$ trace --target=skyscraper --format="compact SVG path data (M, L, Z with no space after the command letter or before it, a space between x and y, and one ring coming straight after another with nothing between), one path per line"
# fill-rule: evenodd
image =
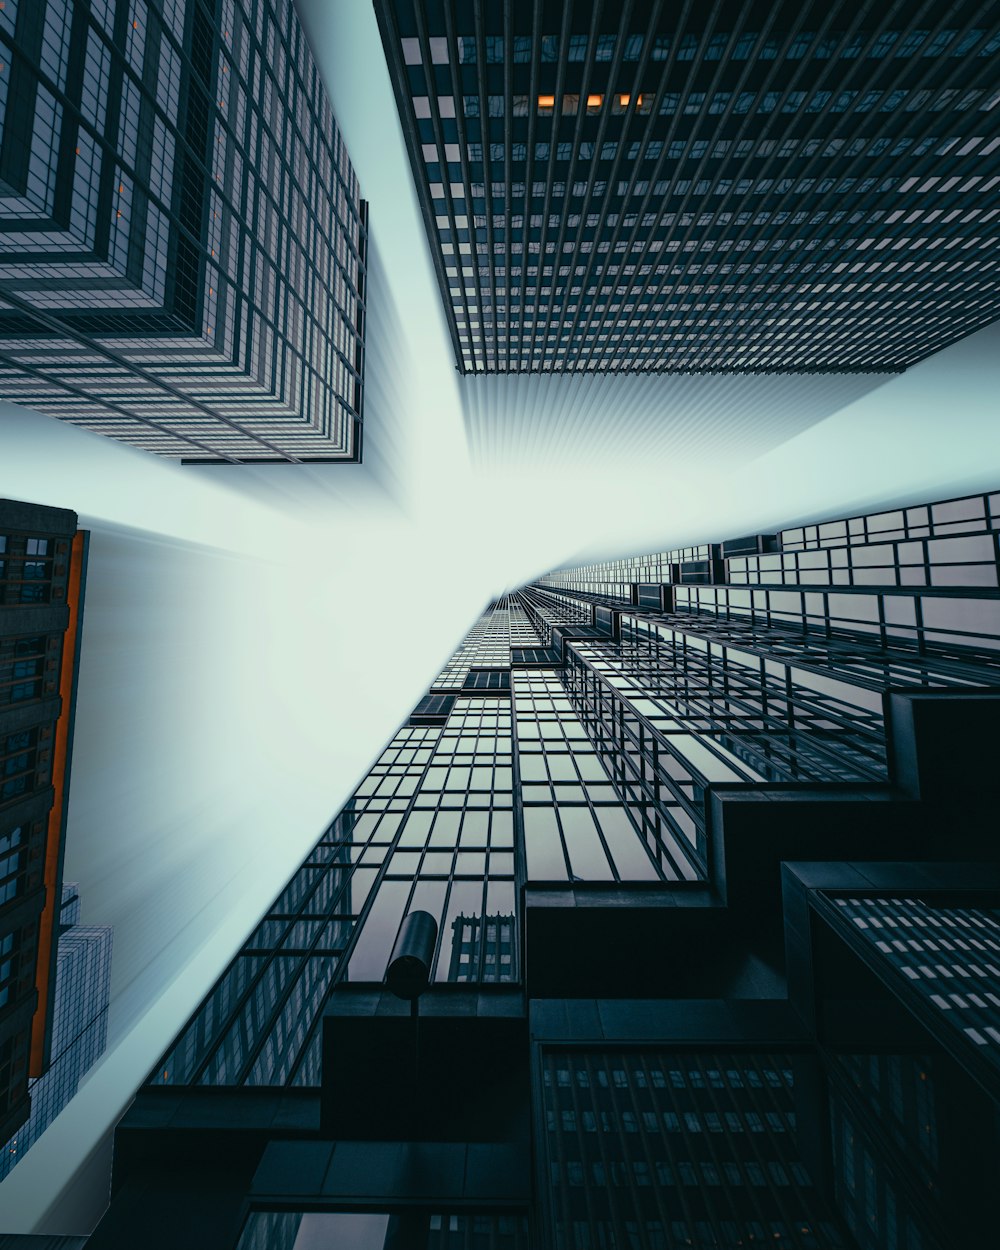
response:
M82 1079L104 1051L107 1041L113 931L110 926L85 926L80 924L80 899L76 884L63 884L59 921L50 1065L41 1077L30 1082L31 1115L3 1147L0 1156L0 1179L5 1178L75 1094Z
M301 1250L316 1244L425 1247L681 1248L705 1250L776 1243L802 1250L890 1250L987 1244L997 1220L997 1189L987 1178L997 1150L1000 875L994 832L1000 694L1000 494L951 500L558 572L492 602L159 1062L117 1131L114 1202L89 1244ZM433 916L438 932L417 1017L383 982L401 920L417 910Z
M0 1137L6 1142L29 1115L28 1081L44 1074L51 1054L65 827L89 534L77 529L77 515L68 510L0 499Z
M132 5L78 0L23 0L0 8L0 200L4 219L0 237L0 396L154 452L190 461L359 460L363 399L367 209L291 0L140 0Z
M878 372L902 369L1000 316L996 295L998 219L989 194L1000 182L1000 138L995 113L1000 24L995 6L978 2L862 5L801 0L721 4L603 3L590 0L503 5L480 0L374 0L459 371Z

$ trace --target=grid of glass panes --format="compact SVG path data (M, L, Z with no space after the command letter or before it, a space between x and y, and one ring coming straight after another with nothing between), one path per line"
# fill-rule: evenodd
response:
M532 881L596 881L677 879L661 859L654 862L585 728L575 712L559 674L555 670L515 671L512 678L523 813L527 880ZM632 813L641 822L641 808L638 804Z
M397 86L461 371L552 369L882 369L905 366L996 317L994 262L1000 220L980 197L1000 183L1000 139L984 121L997 100L991 70L1000 35L971 0L941 9L918 30L887 9L859 11L848 4L781 3L764 29L751 9L654 11L647 30L611 11L596 14L590 36L577 27L587 13L540 30L518 10L485 10L475 31L466 5L381 0L378 6Z
M463 980L518 980L517 947L498 963L487 952L487 925L509 921L516 913L511 710L509 697L459 697L432 747L432 754L413 791L412 806L405 815L390 854L387 850L384 874L350 960L351 981L381 980L402 917L412 910L430 911L439 924L432 979L446 982L453 971ZM479 950L469 948L469 920L479 921Z
M27 830L19 823L0 832L0 905L6 904L16 897L25 893L24 889L29 869L29 863ZM5 1005L8 996L5 992L0 1006Z
M662 618L685 633L732 644L756 653L773 653L796 666L820 668L876 689L894 685L994 685L1000 673L998 640L1000 600L988 595L956 595L779 591L712 587L689 592L677 589L674 593L678 613Z
M702 876L706 870L705 795L710 782L758 784L764 781L885 780L884 743L879 700L868 692L807 674L804 683L787 667L779 680L760 657L729 656L722 650L710 656L695 645L687 656L683 634L677 634L670 649L660 652L648 642L577 641L569 642L565 680L571 698L622 797L634 812L641 812L645 838L670 876ZM841 703L837 691L856 700L853 708Z
M25 704L55 694L57 688L58 664L62 644L60 634L0 637L0 707L13 703Z
M692 1247L731 1247L780 1244L802 1250L847 1250L848 1245L806 1167L797 1141L794 1059L782 1054L634 1049L628 1050L542 1050L543 1173L553 1244L568 1246L647 1246L670 1250Z
M511 646L534 646L541 642L538 631L523 607L520 598L516 596L505 596L489 607L468 634L432 685L431 690L449 690L462 688L472 669L509 668Z
M825 1058L832 1085L849 1085L853 1100L867 1104L870 1122L877 1122L881 1130L905 1156L908 1166L925 1192L934 1193L940 1189L938 1112L936 1104L936 1060L929 1054L862 1053L839 1049L827 1051Z
M566 690L624 806L641 826L643 838L664 877L671 880L705 879L708 871L704 811L706 780L671 744L648 725L598 670L570 648L563 677Z
M962 905L952 899L938 904L931 894L919 897L885 896L830 896L838 918L850 930L853 940L876 950L882 963L920 1000L936 1009L934 1015L945 1028L959 1031L1000 1074L1000 897L993 906Z
M867 544L935 538L1000 530L1000 494L975 495L783 530L779 536L782 551L806 550L842 546L846 544Z
M623 614L620 643L595 639L570 643L573 650L616 688L617 693L708 782L852 781L884 779L886 766L881 694L818 672L793 667L780 655L761 656L673 628L668 624Z
M589 606L569 596L541 588L536 585L519 592L519 598L540 639L546 642L550 642L552 626L562 624L581 624L590 622L592 613Z
M44 786L48 781L50 762L51 726L47 725L42 727L34 726L11 733L0 734L0 806L11 803Z
M1000 645L1000 596L990 592L955 593L827 590L719 587L674 588L674 605L677 613L697 613L700 619L691 623L691 631L741 630L747 645L774 645L790 653L799 651L804 662L829 655L831 664L839 653L856 657L843 662L899 668L900 673L941 673L941 680L996 682ZM683 628L688 628L684 615L672 618ZM722 626L713 624L711 617L717 614ZM848 644L838 648L837 638Z
M802 585L937 587L995 587L999 586L997 537L995 533L980 533L966 536L833 546L728 560L728 581L735 585L789 584Z
M457 699L444 727L405 727L398 732L304 864L298 870L151 1077L153 1084L268 1085L319 1084L321 1006L348 966L352 981L381 981L401 919L410 910L430 910L440 926L433 978L447 981L452 969L464 980L517 980L516 926L510 926L510 950L489 948L489 924L510 922L516 914L511 715L509 698L490 696ZM479 951L468 950L468 919L480 919Z
M538 585L549 589L597 595L628 602L632 583L661 584L696 580L697 576L711 569L712 547L708 544L698 544L663 552L640 555L554 571L539 580Z
M36 890L42 883L47 826L44 820L13 817L9 812L22 810L15 807L0 816L0 903L6 903L18 896L22 897ZM29 955L33 953L37 925L31 919L26 923L32 934ZM14 913L16 924L24 924L24 917Z
M33 85L10 96L5 119L8 131L30 136L30 164L16 176L5 170L7 253L0 266L12 310L0 391L17 401L168 455L246 458L353 454L354 420L361 408L366 229L357 183L293 8L286 0L224 0L215 21L192 0L161 8L144 0L132 3L124 39L115 36L115 7L53 0L0 33L0 46L17 44L17 73ZM69 202L64 229L37 231L39 217L51 222L59 195ZM57 160L71 118L76 155L68 162ZM83 49L83 74L67 72L72 48Z
M52 539L18 534L0 535L0 605L27 603L48 603L52 590L54 543Z
M863 1250L875 1250L887 1244L924 1250L941 1250L954 1243L941 1226L936 1204L938 1169L929 1170L919 1132L907 1141L896 1103L915 1079L924 1084L923 1109L932 1116L918 1125L926 1139L936 1127L932 1104L930 1057L881 1055L829 1055L827 1065L831 1160L836 1205L849 1231ZM882 1076L888 1076L891 1101L879 1087Z
M404 727L397 733L318 844L290 880L149 1079L152 1084L285 1085L318 1085L322 1005L343 964L343 957L372 904L385 861L413 804L413 797L440 735L438 727Z

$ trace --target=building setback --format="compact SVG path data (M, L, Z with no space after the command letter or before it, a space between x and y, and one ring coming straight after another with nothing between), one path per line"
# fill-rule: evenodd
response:
M0 1180L7 1176L76 1093L82 1079L106 1049L109 1012L113 934L111 926L85 926L80 923L80 900L77 885L64 883L60 905L50 1065L42 1076L30 1082L31 1115L0 1151Z
M997 1105L1000 1100L1000 870L994 833L1000 692L1000 494L953 500L556 573L491 604L163 1056L117 1130L113 1204L87 1245L296 1250L319 1244L481 1250L786 1246L801 1250L952 1250L988 1243L997 1223ZM383 981L402 919L429 912L438 927L417 1019Z
M484 0L375 0L375 8L459 369L461 373L545 371L842 372L899 371L998 317L1000 139L995 110L1000 23L995 5L970 0L860 5L841 0L789 0L687 4L561 0L502 5Z
M88 533L77 529L77 515L68 510L0 499L0 1137L6 1142L29 1117L29 1079L41 1078L49 1065L52 1043L64 840L87 555Z
M360 460L364 357L367 208L291 0L136 0L135 4L57 0L8 1L0 12L0 196L0 397L160 454L190 461Z

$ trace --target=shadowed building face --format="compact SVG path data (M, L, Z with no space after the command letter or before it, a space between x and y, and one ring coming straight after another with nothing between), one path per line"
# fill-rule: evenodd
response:
M29 1078L42 1078L52 1057L60 906L71 751L89 534L77 530L77 515L69 510L0 499L0 1137L5 1142L29 1118Z
M995 9L972 2L860 6L848 3L597 4L592 2L502 6L481 0L376 0L375 6L460 372L576 371L785 372L898 371L996 318L997 219L983 196L1000 180L994 64L1000 36Z

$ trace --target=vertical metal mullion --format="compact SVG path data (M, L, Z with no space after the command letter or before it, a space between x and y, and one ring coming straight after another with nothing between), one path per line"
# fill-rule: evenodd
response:
M427 0L413 0L413 9L427 83L430 116L441 165L441 183L452 240L453 260L458 276L461 303L458 308L465 320L465 330L468 335L470 318L459 248L458 231L448 169L447 146L438 103L437 87L430 47L430 36L426 11ZM462 337L459 329L455 298L451 293L447 275L447 258L444 253L433 209L432 197L428 196L432 214L435 219L435 236L441 255L446 307L450 314L455 327L455 345L459 356L458 365L464 370L462 359ZM454 101L454 67L449 58L448 67L452 77L452 97ZM460 153L460 162L464 169L467 165L467 154ZM419 121L416 132L419 138Z
M592 0L592 12L586 58L583 64L578 113L571 158L567 175L567 189L572 188L577 163L580 159L580 149L587 111L587 100L591 92L590 87L595 64L595 55L601 18L604 8L604 0ZM587 185L581 206L579 227L570 267L568 291L572 288L586 230L586 221L596 179L597 163L593 158L584 164ZM594 258L597 254L595 240L581 280L577 312L568 330L564 316L561 326L560 342L568 342L575 334L580 314L579 309L586 297L586 288ZM568 210L563 216L556 243L558 256L567 228ZM606 114L602 113L598 126L595 151L599 150L606 125ZM611 68L620 64L620 47ZM625 12L630 11L633 0L627 0ZM586 359L578 351L576 359ZM602 97L607 97L607 90L602 90Z
M563 6L553 103L552 130L543 205L539 256L544 257L548 237L548 225L553 197L553 188L556 172L559 133L562 114L561 103L565 93L565 82L568 57L572 0L568 0ZM553 263L552 290L549 299L549 310L545 318L545 332L542 337L543 366L546 342L554 308L556 307L559 260L562 254L561 243L557 242ZM533 357L540 318L537 299L528 356ZM558 232L560 240L568 211L568 195L564 187L563 205ZM540 0L535 0L535 39L541 24ZM529 98L529 107L537 107L537 96ZM541 280L538 287L540 293Z
M859 165L864 154L863 152L849 159L842 169L838 171L838 178L849 176L850 172ZM883 192L866 202L865 211L869 214L876 209L879 204L884 202L892 193L888 192ZM831 210L827 210L824 225L817 233L817 237L822 238L827 236L840 224L830 221ZM821 164L819 159L823 153L821 149L810 159L811 163L796 177L796 181L803 177L808 176L810 171ZM771 217L781 210L781 206L789 200L793 193L790 188L769 212ZM817 121L821 118L825 118L831 113L834 96L831 93L831 99L823 110L816 115ZM860 87L857 92L857 98L844 113L845 117L855 113L857 103L863 97ZM761 339L766 331L758 329L749 334L746 341L753 342ZM843 248L834 252L827 258L831 266L837 258L843 254ZM855 61L855 65L849 73L849 79L853 74L854 70L865 60L865 56L859 56ZM911 30L914 24L918 19L919 13L912 15L907 31ZM745 237L757 242L761 236L759 229L756 234L750 234ZM918 115L925 118L930 118L931 110L924 108ZM863 332L859 332L841 342L849 342L862 336ZM898 82L905 73L905 69L901 69L894 82ZM870 47L875 35L869 38L866 48ZM941 86L937 92L938 96L947 88ZM853 241L850 236L844 241L848 244ZM891 89L893 83L889 83L885 89ZM817 124L814 121L813 133ZM803 144L809 139L802 139ZM936 28L940 29L941 21ZM943 16L941 22L947 19ZM945 82L951 82L950 78ZM769 162L774 158L768 158ZM852 250L849 254L855 254Z
M623 318L620 313L612 322L610 310L606 310L596 327L598 331L616 323L623 339L632 331L632 323L638 319L638 303L643 299L648 299L648 291L655 272L655 265L650 261L650 272L643 283L638 272L650 251L649 244L664 215L670 196L665 196L656 220L650 228L650 237L636 258L635 289L628 292L626 297L634 300L636 304L632 314ZM722 5L717 1L712 5L711 16L700 39L706 45L722 16ZM749 20L751 9L745 5L740 19L736 22L729 39L729 46L733 45L745 21ZM706 96L707 101L722 77L724 69L728 63L725 58L721 58ZM641 227L642 215L637 215L637 220L628 237L628 247L624 255L629 256L637 233ZM683 92L686 98L704 60L697 59L689 74L687 91ZM701 124L708 115L707 111L697 115L689 143L693 142ZM684 113L679 109L670 128L670 135L676 133L677 121ZM665 140L657 171L665 158L669 141ZM610 341L600 352L601 360L611 351ZM616 243L623 228L620 220L613 236ZM657 114L651 113L647 133L652 127L652 117ZM626 367L626 372L633 372L635 364ZM651 193L648 189L643 204L647 201ZM625 347L619 348L624 353Z
M720 1098L709 1082L701 1053L692 1053L687 1057L700 1073L707 1100L715 1114L719 1116L720 1124L726 1125L724 1109L720 1110ZM758 1187L750 1184L744 1166L739 1166L743 1161L738 1159L737 1163L747 1183L742 1187L749 1197L748 1207L753 1207L757 1219L766 1227L767 1212L757 1192ZM756 1163L767 1178L767 1172L761 1154L749 1125L744 1121L743 1135L750 1148L749 1153L754 1155ZM714 1061L727 1060L749 1062L749 1055L739 1054L713 1055ZM727 1126L723 1131L726 1136L733 1138Z
M586 333L593 319L597 300L599 296L599 289L587 313L583 316L581 311L588 284L594 271L595 258L599 255L596 249L596 243L600 240L595 240L595 245L590 254L581 283L580 299L577 312L568 334L564 333L564 338L570 338ZM667 57L664 62L659 86L654 96L647 133L654 127L653 118L659 116L660 104L674 69L679 38L675 38L671 43ZM584 228L594 181L595 166L591 171L588 182L588 192L585 197L581 217L581 232ZM654 187L654 182L663 166L670 138L665 138L661 152L650 178L650 187ZM683 30L691 13L694 0L685 0L677 24L677 31ZM588 359L592 366L592 356L587 358L585 344L581 341L578 350L584 358ZM676 118L680 116L680 109L670 127L670 135L676 126ZM719 0L714 0L714 9L718 7ZM597 136L600 141L603 131ZM592 43L595 38L592 31ZM647 197L651 193L647 190ZM607 196L607 187L604 194ZM588 60L588 66L592 63ZM609 251L608 255L614 254Z
M754 157L753 150L741 158L741 165L730 174L732 186L715 213L718 218L729 209L729 203L735 195L738 203L742 201L734 189L739 180L747 172ZM692 211L693 220L681 238L680 247L676 253L679 259L683 257L685 245L691 240L698 221L694 218L692 201L695 179L692 175L690 186L675 214L678 219L685 212ZM758 96L767 91L779 74L779 67L784 67L787 63L784 56L780 55L775 58L771 67L757 92ZM798 12L798 24L793 26L785 37L782 52L786 49L809 16L811 16L809 6L805 3ZM756 49L762 46L778 16L777 5L772 11L770 19L766 22L758 38ZM685 262L680 260L680 272L677 276L677 281L682 282L690 276L692 260ZM791 79L781 93L783 99L787 94L804 66L800 65L793 74ZM771 123L770 119L764 126L762 134L750 140L754 147L763 141L769 130ZM836 11L835 6L830 9L818 37L833 22ZM730 115L735 102L736 92L734 89L726 115ZM703 157L696 172L700 171L707 158ZM863 10L858 10L857 23L861 21ZM746 235L746 231L734 241L743 241ZM774 118L779 110L775 110L769 117ZM851 30L844 37L845 42L850 37ZM745 81L746 73L741 76L741 83ZM689 256L694 257L697 253L693 251ZM749 123L744 121L744 131ZM690 324L690 318L682 324ZM734 143L743 141L737 138ZM753 115L747 113L748 118ZM773 158L769 157L768 162ZM751 250L748 246L747 251Z
M665 1241L670 1245L669 1226L669 1211L663 1199L663 1193L658 1181L649 1133L642 1121L642 1115L634 1088L629 1082L628 1088L631 1095L633 1111L636 1116L637 1129L650 1172L650 1183L657 1211L663 1224ZM641 1067L657 1125L658 1139L664 1150L664 1162L668 1162L669 1154L666 1144L666 1138L661 1119L656 1110L656 1100L651 1079L648 1061L648 1050L627 1052L625 1057Z
M518 356L515 372L521 372L525 333L525 319L530 309L534 320L535 310L528 297L528 273L530 253L531 215L533 195L535 134L538 114L538 82L541 40L542 0L532 0L531 47L529 65L529 84L524 172L524 194L522 255L520 292L520 312L518 322ZM539 260L536 278L536 304L541 281L541 264ZM508 284L508 309L510 309L510 288ZM512 336L508 325L508 345Z
M480 142L483 158L483 197L491 282L491 306L489 320L484 306L480 308L480 333L484 364L488 372L490 361L490 354L487 342L487 319L492 324L494 341L493 356L496 361L497 276L496 272L493 185L494 176L489 138L489 96L486 45L486 38L483 26L483 5L473 5L474 29L473 37L476 49L476 60L479 97ZM473 357L473 368L475 371L475 357Z
M598 1138L607 1179L608 1204L614 1234L618 1239L617 1244L626 1245L625 1219L629 1210L638 1211L640 1207L632 1169L629 1165L627 1137L622 1128L622 1122L615 1093L613 1077L606 1073L608 1080L607 1088L609 1109L609 1118L614 1126L612 1133L617 1140L622 1169L627 1179L624 1185L617 1187L612 1183L612 1168L615 1160L610 1161L598 1112L597 1119ZM643 1222L637 1221L641 1250L651 1250ZM591 1055L584 1055L584 1061L592 1089L599 1088L594 1081L594 1069L591 1064ZM612 1052L604 1050L601 1054L606 1065L621 1057L620 1052ZM623 1207L623 1201L616 1192L617 1188L627 1189L631 1205Z
M612 63L611 73L612 77L620 73L625 42L628 37L628 26L631 16L633 0L625 0L622 6L618 34L616 55ZM610 188L618 177L618 172L633 113L625 110L622 133L607 181L606 197ZM645 41L644 50L636 74L638 75L644 67L649 55L649 37ZM641 158L631 163L631 175L629 179L629 186L635 181L636 173L641 167ZM663 0L655 0L653 7L653 16L650 27L652 29ZM611 98L619 92L609 90L605 94L605 108L610 107ZM550 312L546 318L545 337L547 339L552 316L552 309L554 305L550 305ZM581 231L586 214L581 213ZM635 91L634 85L630 90L630 100ZM562 254L557 250L557 256Z
M688 76L686 84L678 93L678 105L663 137L660 155L649 177L649 186L639 209L636 229L641 228L641 222L651 197L656 198L655 186L670 162L668 151L681 119L694 82L695 76L693 70ZM653 117L660 117L660 104L676 63L676 51L681 41L689 9L687 5L676 24L660 87L656 94L650 118L649 131L654 127ZM637 257L637 268L643 263L652 250L650 246L656 233L662 228L670 200L669 189L662 199L645 246ZM649 296L651 286L656 278L657 263L650 258L650 271L645 280L638 283L634 295L636 302ZM720 20L721 8L719 0L714 0L710 22L706 26L705 38ZM737 23L729 42L734 43L750 14L750 8L745 6L741 21ZM660 282L660 294L673 266L669 262ZM758 38L759 45L775 17L771 15L765 23L764 30ZM749 60L740 77L741 83L749 71ZM725 63L724 59L716 73L716 81L720 77ZM656 257L659 261L664 255L663 249L656 251ZM676 219L680 213L675 209L670 215Z
M465 191L467 228L469 235L470 257L476 294L476 308L479 318L479 335L483 338L483 290L479 274L479 264L468 143L465 128L464 101L464 85L462 79L462 65L459 58L454 8L453 3L443 3L443 12L449 56L448 62L452 80L452 98L454 102L456 127L462 173L462 184ZM466 336L475 361L475 337L472 332L461 253L456 224L453 228L456 264L459 271L466 316ZM445 188L446 202L454 216L450 176Z
M730 203L735 207L742 202L742 197L734 190L739 180L748 172L755 151L751 150L745 156L734 158L741 162L739 166L731 171L727 170L721 171L728 174L732 185L717 209L716 218L731 210ZM780 65L785 64L779 56L774 62L758 93L765 91L772 83ZM856 15L854 24L847 29L841 40L841 46L849 40L862 21L864 10L860 8ZM695 223L691 223L681 240L681 248L677 251L677 256L683 256L683 245L690 240ZM824 24L819 33L818 37L822 36L823 31L831 24L838 10L835 5L828 13ZM759 37L755 50L761 47L771 28L772 22L767 22ZM679 282L690 275L690 262L680 265L680 271L677 276ZM678 217L686 209L691 197L690 188L677 213ZM745 135L749 122L745 121L740 136L733 140L733 144L746 141ZM734 244L747 240L747 233L745 229L733 239ZM818 89L829 69L827 65L814 87L814 91ZM825 118L828 108L819 113L813 123L814 132L820 118ZM800 22L804 21L808 15L809 11L806 5L800 11ZM738 281L726 285L738 286L739 275L734 272L732 277ZM748 139L754 146L762 140L758 137ZM735 101L735 90L729 104L730 112ZM773 9L773 19L777 18L778 9ZM804 176L808 171L808 165L799 176ZM807 136L799 141L804 144L809 140ZM787 36L785 42L787 46L792 36ZM736 253L735 246L728 251ZM769 123L763 128L766 134ZM843 8L843 0L841 0L839 8ZM836 58L830 58L831 66ZM741 82L746 80L743 74ZM747 113L747 118L753 115Z
M570 1092L569 1100L572 1105L576 1120L578 1144L582 1164L586 1159L586 1134L583 1128L583 1118L579 1088L579 1082L573 1079L579 1070L578 1063L583 1060L587 1070L595 1123L594 1137L598 1152L604 1157L604 1153L601 1148L601 1135L600 1118L594 1097L594 1086L586 1052L569 1051L564 1053L569 1066ZM584 1197L588 1218L592 1227L596 1227L596 1213L592 1195L593 1193L592 1178L584 1172ZM606 1177L610 1185L610 1176L605 1163ZM557 1135L561 1134L561 1123L557 1129Z

